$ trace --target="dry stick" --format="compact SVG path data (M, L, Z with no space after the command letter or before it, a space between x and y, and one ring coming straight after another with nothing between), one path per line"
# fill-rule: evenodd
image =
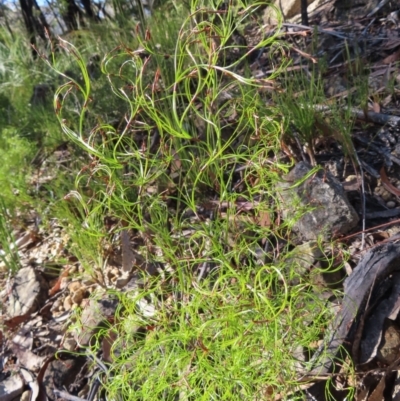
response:
M383 187L388 191L397 197L399 197L400 195L400 190L390 183L385 171L385 167L383 165L380 171L380 175Z
M400 126L400 117L392 115L390 115L369 111L365 113L364 111L356 108L351 108L351 111L355 117L361 120L366 121L370 121L377 124L384 125L388 124L395 127Z
M374 18L373 18L364 29L362 32L362 36L366 36L367 33L371 25L373 25L373 23L374 23L376 19Z
M307 8L308 6L308 1L306 0L301 0L301 17L302 25L308 26L309 25Z
M382 114L384 113L378 113L370 111L364 112L363 110L355 108L349 108L350 112L352 113L354 117L363 121L369 121L381 125L385 125L387 124L393 127L400 127L400 117L392 115ZM314 109L318 111L322 111L331 112L331 106L327 105L314 105ZM343 109L347 109L344 106Z
M58 397L71 401L87 401L87 400L77 396L72 395L65 391L61 391L57 389L54 389L54 394Z
M348 37L334 31L331 31L323 29L318 26L315 28L317 28L319 33L324 33L330 35L335 36L341 39L351 39L351 37ZM310 31L315 29L313 28L315 27L311 27L303 25L291 23L283 23L282 26L287 27L297 28Z
M389 218L396 217L400 215L400 208L393 208L395 209L382 210L382 211L366 213L366 217L369 219L385 218Z
M384 6L390 1L388 0L382 0L369 14L368 13L366 17L369 18L373 16L375 14Z
M376 229L384 227L398 223L400 223L400 219L396 219L396 220L390 222L375 226L369 229L365 229L364 232L366 233ZM338 240L342 241L353 237L358 235L362 232L358 232L339 238ZM386 242L392 239L392 237L391 237L384 241L381 243ZM393 236L394 237L396 237L397 234Z
M358 165L361 178L361 188L362 210L362 235L361 246L361 250L363 250L365 245L365 239L366 217L366 201L365 190L364 175L362 166L356 150L354 148L354 144L353 147L354 155Z

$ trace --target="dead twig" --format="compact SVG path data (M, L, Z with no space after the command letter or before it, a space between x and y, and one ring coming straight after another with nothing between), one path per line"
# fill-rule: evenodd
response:
M400 117L396 116L379 113L374 112L370 111L366 112L360 109L353 108L352 110L351 110L354 116L359 119L365 121L369 121L377 124L384 125L389 125L393 127L400 127Z
M389 0L383 0L369 13L368 13L366 17L369 18L376 14L377 12L389 2Z
M344 36L344 35L332 30L327 30L317 26L316 28L317 28L319 33L323 33L337 37L341 39L346 40L351 39L351 37ZM311 27L303 25L291 23L283 23L282 26L285 27L297 28L305 30L310 31L314 30L314 27Z
M71 401L85 401L87 400L80 397L72 395L65 391L61 391L56 389L54 389L54 394L58 397Z

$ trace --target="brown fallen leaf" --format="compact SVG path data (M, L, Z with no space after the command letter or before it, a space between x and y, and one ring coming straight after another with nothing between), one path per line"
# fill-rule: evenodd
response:
M400 196L400 190L391 184L386 174L384 166L383 165L380 171L380 177L382 181L382 184L386 190L387 190L391 193L396 196Z
M103 355L104 360L111 363L113 362L113 358L111 352L112 346L116 340L118 335L118 334L115 329L110 329L105 336L102 341L102 345Z
M13 329L17 327L20 324L28 320L31 315L30 313L18 316L16 316L14 317L4 321L4 323L9 329Z
M269 212L267 211L263 211L259 213L257 217L257 223L262 227L270 227L272 223L272 220Z
M374 101L372 104L372 110L377 113L380 113L381 112L381 108L379 104L380 103L378 103Z
M49 295L50 297L55 295L55 294L61 290L61 284L62 278L67 277L69 273L70 269L70 267L67 267L60 275L57 281L54 285L49 291Z
M385 64L390 64L395 62L399 60L400 58L400 49L396 51L382 60L382 63Z

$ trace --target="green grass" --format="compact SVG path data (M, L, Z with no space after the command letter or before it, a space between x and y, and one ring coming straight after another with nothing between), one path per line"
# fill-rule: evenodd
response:
M232 43L231 38L236 28L240 29L255 18L260 2L231 9L225 13L215 13L211 23L205 17L211 2L191 1L190 13L181 10L171 19L156 15L145 36L129 37L133 30L115 28L112 36L90 31L60 40L60 53L40 53L49 76L63 73L71 67L78 75L57 88L54 99L55 116L61 130L54 129L54 115L45 109L20 118L34 122L23 130L36 143L47 148L67 139L76 157L71 174L60 170L59 180L45 186L53 195L42 210L46 218L57 217L71 237L69 252L77 257L87 276L94 278L110 295L119 299L121 305L111 325L98 334L93 345L85 349L85 354L96 356L105 337L113 336L111 358L101 379L110 400L249 400L283 398L299 390L299 380L310 362L298 358L300 346L311 355L333 315L316 286L292 254L291 221L281 222L279 218L281 207L275 185L291 167L287 159L278 157L284 128L292 121L301 129L304 141L313 141L311 109L297 107L290 99L302 84L305 103L322 95L321 83L295 83L273 107L262 90L271 81L254 79L249 72L246 59L247 49ZM143 266L134 265L137 287L123 292L117 291L108 275L109 256L105 250L119 247L120 232L129 232L136 244L134 251L145 261ZM90 79L86 64L93 52L101 55L101 77L95 81ZM257 46L277 51L281 46L278 36L260 40ZM289 61L285 60L270 80L281 77ZM83 326L77 312L75 329ZM21 165L22 160L14 160L8 167ZM151 275L145 272L158 267L159 273ZM222 1L214 1L212 9L217 9ZM15 140L25 146L24 135ZM24 158L24 152L19 151L14 157ZM333 256L328 254L325 259L332 264ZM331 271L331 266L314 271ZM111 230L106 219L114 222Z
M91 84L86 73L83 58L75 47L64 41L62 45L76 60L82 70L83 84L61 87L58 92L57 114L64 133L90 156L91 164L75 178L83 224L76 245L91 243L81 260L92 269L104 269L98 249L107 238L101 219L107 214L121 223L116 231L128 230L137 237L140 244L136 250L150 266L163 266L163 271L154 277L138 272L140 284L138 289L116 294L122 304L109 333L114 333L110 364L103 383L110 398L128 400L181 399L258 399L275 394L283 396L298 389L299 363L295 356L300 346L311 349L332 317L324 302L317 296L310 277L301 273L293 258L287 265L289 246L280 255L272 255L267 246L259 261L254 255L261 245L270 243L270 250L282 239L290 239L289 226L272 223L280 206L273 187L291 167L270 156L277 152L282 132L280 110L268 107L258 89L268 82L258 82L239 67L244 57L224 65L232 45L223 39L232 35L234 15L216 15L215 25L198 19L195 12L181 27L175 49L167 57L156 48L157 35L152 32L150 40L141 37L141 45L151 57L143 60L133 49L122 46L104 56L102 70L109 80L112 93L125 103L127 112L123 123L116 128L106 122L92 127L90 114ZM70 122L63 115L64 103L72 92L82 106L79 118ZM258 224L260 215L270 215L271 223L263 225ZM277 46L276 38L269 38L258 46ZM95 346L86 351L95 353L101 345L102 330ZM81 188L89 186L93 189L90 198L84 196ZM140 140L134 136L143 131L149 134ZM240 211L240 205L247 202L249 211ZM249 15L257 8L256 4L246 10ZM159 143L152 147L153 135ZM212 37L222 39L214 43Z

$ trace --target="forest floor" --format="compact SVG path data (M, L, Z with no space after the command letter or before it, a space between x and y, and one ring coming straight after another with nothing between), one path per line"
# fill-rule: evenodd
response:
M107 156L101 153L112 141L82 141L83 151L93 147L90 160L67 141L34 161L35 169L29 180L35 192L42 193L61 171L77 175L77 189L64 193L61 199L66 205L64 218L47 216L45 225L36 209L22 212L10 222L2 221L3 271L0 400L149 400L246 399L373 400L397 399L400 367L400 276L397 261L400 257L400 69L399 10L388 5L368 16L346 22L333 19L328 5L310 15L310 28L294 23L283 23L278 35L283 46L271 56L265 49L252 54L247 65L254 83L267 82L246 93L226 84L210 103L195 103L205 94L196 88L188 114L201 134L196 140L169 144L158 131L149 139L129 120L118 120L111 132L132 128L136 150L126 149L122 139ZM279 110L270 115L278 124L257 126L260 117L256 115L249 140L241 115L239 92L250 105L255 92L262 93L263 107ZM296 203L287 204L273 180L289 182L289 192L298 188L311 194L334 192L322 215L314 214L323 198L306 200L300 191ZM117 150L138 158L140 167L137 171L125 159L118 165L124 176L118 181L113 155ZM224 122L220 141L207 143L203 153L200 144L209 140L206 125L215 123L214 117ZM234 41L245 41L249 49L261 28L250 24ZM353 214L351 222L327 222L347 212L336 207L342 200ZM132 196L129 181L136 173L144 180ZM306 173L292 181L287 171L306 165ZM246 67L239 64L230 76L240 83ZM277 33L277 27L261 26L264 38ZM271 79L275 66L289 62L283 73ZM272 127L279 127L279 134L273 141L267 138ZM131 115L140 116L147 103L143 102ZM353 310L344 302L350 298L358 307ZM156 78L149 86L154 95L157 84ZM7 224L19 227L10 234ZM168 175L156 175L164 168Z

